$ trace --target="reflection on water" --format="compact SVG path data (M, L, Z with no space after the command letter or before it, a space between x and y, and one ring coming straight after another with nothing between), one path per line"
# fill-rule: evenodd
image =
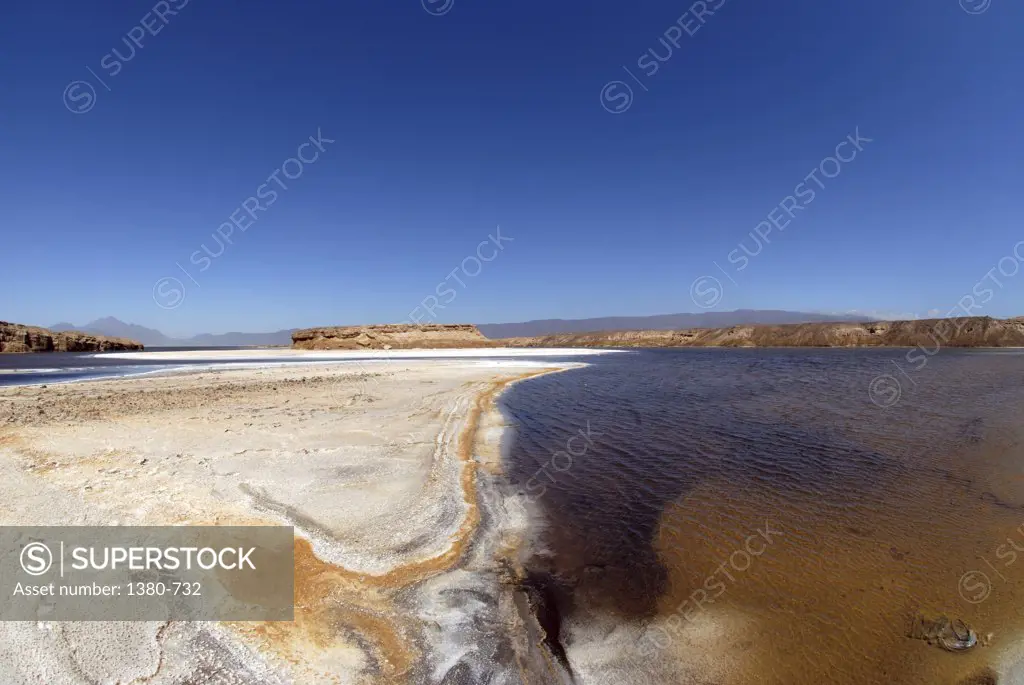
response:
M506 467L513 482L538 499L546 520L533 571L550 574L567 624L598 616L646 628L648 637L632 647L661 682L876 683L991 682L988 665L999 671L1014 658L1024 620L1015 598L1024 585L1024 465L1019 414L1024 396L1024 354L942 351L912 377L903 378L902 398L894 407L880 408L867 396L869 383L906 352L885 350L666 350L602 357L589 369L545 376L513 388L505 398L507 412L519 425ZM957 655L909 634L915 620L943 615L962 619L978 632L982 645ZM566 451L567 440L589 424L593 443L552 463L552 454ZM765 525L778 532L759 554L742 553ZM693 626L730 626L695 640ZM572 660L574 639L586 631L569 629L562 632Z

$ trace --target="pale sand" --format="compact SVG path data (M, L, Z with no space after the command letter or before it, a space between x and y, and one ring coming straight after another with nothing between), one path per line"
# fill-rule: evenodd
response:
M508 381L554 370L553 365L524 359L508 368L492 360L395 361L362 369L348 364L231 369L42 387L0 388L0 525L219 525L284 524L296 526L296 621L285 623L0 623L0 683L371 683L437 682L459 660L464 682L524 682L522 629L506 586L530 516L514 494L499 496L501 417L493 400Z

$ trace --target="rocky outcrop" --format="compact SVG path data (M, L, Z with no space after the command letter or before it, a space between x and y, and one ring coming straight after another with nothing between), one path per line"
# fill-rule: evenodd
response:
M428 349L451 348L494 347L498 344L484 337L474 325L462 324L387 324L360 326L311 328L296 331L292 334L293 348L311 350L343 349L348 350L383 349Z
M63 352L97 352L131 350L143 350L145 346L135 341L123 338L116 338L71 331L56 333L44 328L16 324L0 321L0 353Z
M815 323L780 325L749 325L715 329L691 329L672 331L648 330L561 334L529 338L511 338L495 342L508 347L851 347L874 346L905 347L925 346L931 350L937 345L949 347L1024 347L1024 318L1001 320L988 317L962 317L958 318L862 323Z

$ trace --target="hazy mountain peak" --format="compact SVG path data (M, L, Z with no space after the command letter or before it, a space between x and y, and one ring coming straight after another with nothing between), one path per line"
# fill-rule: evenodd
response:
M74 330L101 335L127 338L141 342L148 348L157 347L222 347L290 345L292 329L267 333L248 333L202 334L186 338L175 338L165 335L161 331L136 324L128 323L109 315L80 326L64 322L51 327L51 330Z
M479 324L478 329L489 338L531 337L564 333L603 332L623 330L676 330L698 328L722 328L739 325L808 323L847 321L868 321L868 317L849 315L837 315L779 310L736 310L723 312L714 311L694 313L682 313L646 316L626 316L579 319L552 319L500 324Z

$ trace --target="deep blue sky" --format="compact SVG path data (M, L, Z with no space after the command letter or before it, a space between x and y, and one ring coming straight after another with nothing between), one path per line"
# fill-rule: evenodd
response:
M163 24L151 13L186 1L93 3L61 1L5 7L0 134L5 180L1 214L4 283L0 319L44 325L111 315L176 334L402 320L498 227L514 241L463 286L450 279L456 298L424 320L481 322L698 311L689 293L695 278L715 275L725 290L717 307L908 313L949 310L1023 239L1024 2L996 0L982 13L970 14L955 0L804 0L782 3L730 0L698 24L688 2L526 1L503 3L461 0L436 17L415 0L316 2L192 0ZM857 126L872 141L818 195L731 283L714 264L733 270L727 256L769 212ZM285 192L202 273L189 257L203 245L219 250L210 236L317 128L334 141ZM1023 274L1007 278L979 314L1024 315ZM604 84L621 78L636 94L628 111L611 115L601 104ZM164 276L181 279L186 298L172 310L154 304L154 286ZM666 30L680 45L652 77L636 64L649 48L663 56ZM155 30L132 55L122 38L144 19ZM94 103L80 84L68 91L71 107L95 106L85 114L70 113L61 94L76 79L96 87ZM113 75L112 48L128 59ZM168 305L176 297L165 281L160 295ZM680 18L695 34L669 30ZM963 0L975 11L989 0Z

